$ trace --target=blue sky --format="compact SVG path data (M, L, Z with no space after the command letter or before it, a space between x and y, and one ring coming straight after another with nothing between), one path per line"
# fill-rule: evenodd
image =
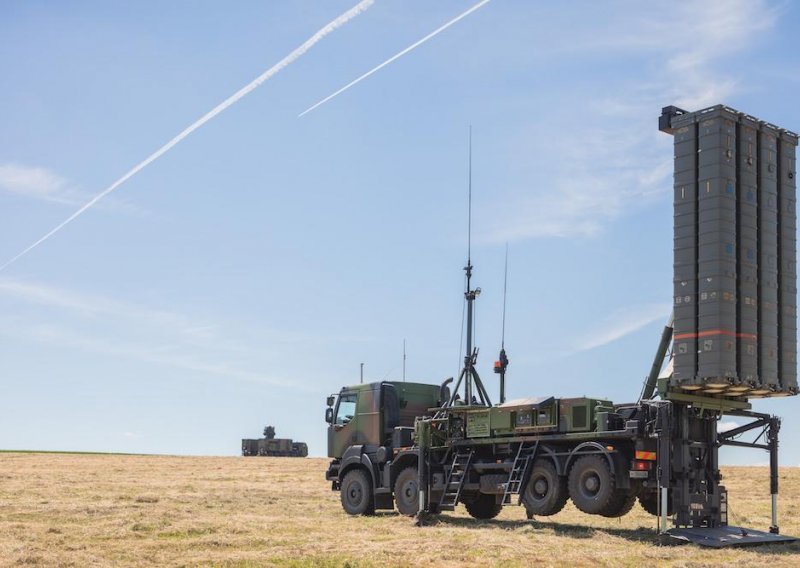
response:
M636 399L670 308L672 271L671 138L656 130L660 108L671 103L693 110L721 102L787 128L799 129L796 5L759 1L554 3L495 0L404 57L302 118L298 113L470 7L470 1L381 1L331 34L251 94L208 123L51 239L0 273L0 447L229 455L239 453L239 438L258 435L268 422L283 436L308 441L312 455L325 455L324 397L357 380L361 361L369 380L401 378L403 340L407 340L409 380L439 381L458 372L466 230L467 131L474 130L474 284L484 289L477 306L479 366L491 395L498 391L491 365L500 343L504 247L508 241L510 270L506 340L510 360L509 396L596 395L622 402ZM11 2L0 3L0 263L14 256L211 108L274 64L355 2ZM800 465L796 399L755 401L754 408L784 416L782 463ZM764 463L767 455L724 451L724 463Z

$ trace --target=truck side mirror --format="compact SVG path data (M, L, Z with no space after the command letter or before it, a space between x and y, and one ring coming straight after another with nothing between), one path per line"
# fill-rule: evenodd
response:
M333 422L333 408L329 407L326 409L325 416L325 421L329 424Z
M333 407L335 401L335 397L332 395L327 397L327 406L329 407Z

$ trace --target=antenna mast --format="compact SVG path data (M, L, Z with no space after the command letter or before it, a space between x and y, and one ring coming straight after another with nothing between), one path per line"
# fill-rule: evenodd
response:
M406 378L406 340L404 337L403 344L403 382L405 382Z
M503 301L502 330L501 339L501 348L498 359L495 363L494 368L494 372L500 375L500 404L505 403L505 375L506 369L509 363L504 347L505 328L506 316L507 290L508 268L508 243L506 243L505 258Z
M452 396L445 406L451 406L459 394L459 389L463 381L464 389L464 396L463 400L466 405L472 405L491 406L491 402L478 374L475 368L478 353L478 349L473 346L474 316L474 302L481 292L481 288L471 289L472 266L471 261L471 217L472 195L472 129L470 125L469 134L469 167L468 198L468 253L467 264L464 268L466 275L465 300L467 304L467 320L466 349L464 359L464 366L454 387Z

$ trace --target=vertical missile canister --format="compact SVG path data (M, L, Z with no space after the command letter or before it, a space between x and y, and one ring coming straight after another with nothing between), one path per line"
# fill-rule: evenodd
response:
M778 215L777 156L777 141L781 131L770 124L762 124L758 137L758 158L759 228L758 235L759 257L759 332L758 336L759 372L762 390L768 391L779 386L778 369L779 338L778 299L779 274L778 269L778 246L779 238Z
M697 308L697 376L704 379L702 385L710 389L738 383L736 343L736 284L738 251L736 245L736 116L724 109L717 109L698 122L698 198L696 202L698 243L697 272L698 285Z
M697 348L697 297L698 275L697 257L698 236L697 232L698 224L697 194L698 190L698 131L696 122L690 115L686 119L681 114L673 120L674 155L674 330L680 332L673 345L674 361L674 382L687 386L693 385L697 372L698 353Z
M796 183L796 150L798 142L798 135L783 130L779 139L778 152L779 175L778 180L779 210L778 214L779 234L779 255L780 261L779 274L780 338L779 371L781 392L797 392L797 246Z
M736 161L738 188L735 214L737 249L740 253L737 266L737 323L738 331L736 339L737 348L738 384L730 389L735 392L745 392L759 380L758 365L758 303L758 270L759 266L758 249L758 136L759 124L757 120L745 115L741 115L736 125L737 130Z
M674 370L669 387L702 394L744 397L784 396L797 393L796 188L796 134L719 104L693 113L666 106L659 122L660 129L674 135Z

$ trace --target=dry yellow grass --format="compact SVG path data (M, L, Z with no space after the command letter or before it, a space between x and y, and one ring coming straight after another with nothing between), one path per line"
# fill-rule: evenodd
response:
M571 506L545 522L527 521L521 507L507 507L495 521L476 522L461 510L441 516L435 525L417 528L410 519L388 512L369 518L347 517L323 476L326 459L184 457L0 453L0 566L213 566L240 567L282 565L299 566L382 565L405 566L527 565L580 566L586 565L631 566L800 566L800 544L777 545L746 549L711 550L688 546L657 546L653 536L654 519L639 508L620 520L582 515ZM765 468L727 468L724 472L731 499L731 523L765 529L769 524L768 476ZM788 468L781 471L783 533L800 535L800 469Z

